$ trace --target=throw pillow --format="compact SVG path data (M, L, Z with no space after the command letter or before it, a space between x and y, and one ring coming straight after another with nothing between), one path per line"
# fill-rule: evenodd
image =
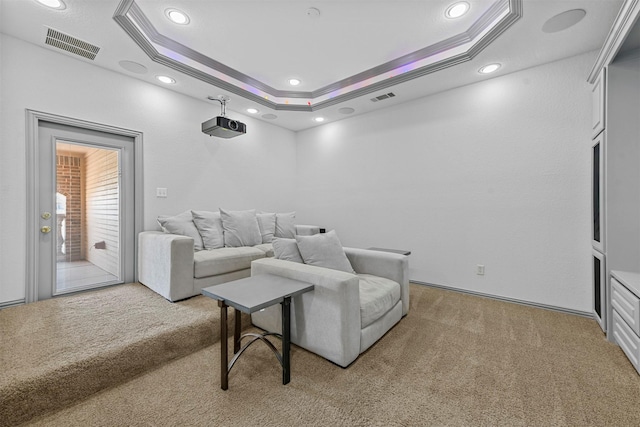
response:
M219 212L201 211L191 211L194 224L202 238L203 242L204 248L208 250L220 248L224 248L224 243L223 226L221 216Z
M296 233L295 230L295 218L296 212L282 213L274 213L260 212L260 214L274 215L276 216L275 229L274 237L285 238L295 238Z
M259 227L262 238L262 243L271 243L274 237L276 228L276 214L260 213L256 215L258 222Z
M274 254L274 258L284 260L300 263L304 262L302 258L299 250L298 245L295 239L281 238L274 238L272 242L273 246Z
M290 212L288 213L276 213L276 222L275 237L290 238L295 238L295 212Z
M305 264L313 265L343 271L350 273L355 273L347 257L335 231L332 230L326 233L309 236L296 236L299 251Z
M199 251L204 248L202 238L197 229L192 219L191 211L186 211L174 216L168 216L164 215L158 216L157 221L166 233L176 234L194 238L194 250Z
M228 211L220 208L220 212L224 233L224 243L226 247L231 247L254 246L262 243L262 238L259 227L255 210L235 211Z

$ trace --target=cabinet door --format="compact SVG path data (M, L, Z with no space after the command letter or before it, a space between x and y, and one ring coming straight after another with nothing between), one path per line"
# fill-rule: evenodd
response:
M592 148L591 205L592 216L591 225L591 238L593 248L603 253L605 248L605 223L604 219L605 207L604 191L605 187L604 183L605 177L604 149L606 132L602 132L593 142Z
M603 69L594 83L592 87L592 139L598 136L605 128L605 108L606 96L605 92L606 88L606 82L605 77L606 69Z
M607 315L606 310L607 305L606 298L606 275L605 256L597 251L593 250L592 263L593 296L594 317L604 332L606 332L606 319Z

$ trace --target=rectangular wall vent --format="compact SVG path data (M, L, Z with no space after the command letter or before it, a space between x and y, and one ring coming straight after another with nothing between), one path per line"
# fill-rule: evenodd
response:
M87 42L81 40L53 29L49 28L48 29L46 36L45 44L50 45L69 52L86 58L92 60L94 60L98 53L100 48Z
M371 98L372 103L373 102L376 102L390 98L397 96L394 93L390 92L389 93L377 96L378 97Z

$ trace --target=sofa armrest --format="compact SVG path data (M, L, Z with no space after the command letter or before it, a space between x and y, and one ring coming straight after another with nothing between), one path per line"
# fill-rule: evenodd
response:
M314 291L305 293L293 298L292 304L291 327L292 342L326 358L341 366L346 367L359 356L361 323L360 313L359 280L357 276L345 272L271 258L252 261L251 275L270 274L315 284ZM252 320L255 325L273 332L281 332L281 318L279 306L272 306L262 312L252 314Z
M408 313L409 305L409 285L408 262L408 257L404 255L393 253L363 249L345 247L344 250L350 262L356 273L363 274L369 274L390 279L400 284L401 290L401 297L403 308L403 316Z
M296 235L306 236L318 234L320 233L320 228L319 226L311 225L295 225L295 231Z
M194 238L155 231L145 231L138 234L138 281L172 302L193 296L194 276Z

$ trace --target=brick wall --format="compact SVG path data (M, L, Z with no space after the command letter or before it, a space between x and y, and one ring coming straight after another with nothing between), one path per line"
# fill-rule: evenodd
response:
M57 192L66 196L66 221L65 254L62 255L60 241L58 245L58 260L70 261L74 261L83 259L82 252L82 163L81 158L73 155L62 155L60 154L56 156L57 164Z

